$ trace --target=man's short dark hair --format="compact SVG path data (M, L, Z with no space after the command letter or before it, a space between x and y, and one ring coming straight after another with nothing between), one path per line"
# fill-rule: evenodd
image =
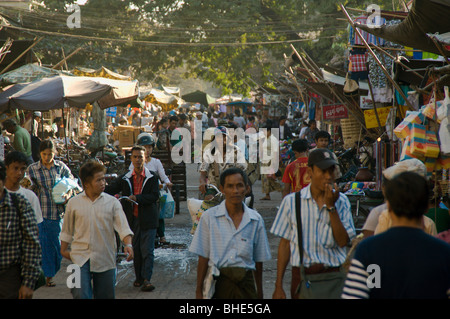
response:
M179 119L178 116L174 115L169 118L169 122L173 121L177 121L178 123Z
M22 152L18 151L12 151L7 154L5 158L5 163L4 161L5 166L8 166L14 162L27 164L28 163L28 159L26 155Z
M187 120L187 118L186 114L183 113L178 116L180 120Z
M131 152L132 153L137 150L139 151L143 151L145 154L146 150L145 147L141 145L136 145L132 147Z
M318 141L320 137L321 138L327 138L329 142L331 138L331 137L329 133L326 131L320 130L322 131L317 132L314 137L315 141Z
M46 150L46 149L50 149L53 151L51 152L56 152L56 149L54 144L52 140L51 139L47 139L43 141L42 141L39 148L39 152L42 152Z
M9 127L15 127L17 124L15 120L13 119L9 119L5 120L2 124L3 128L6 129Z
M385 191L385 195L390 207L394 214L400 217L405 217L409 219L419 219L425 214L428 208L429 198L429 188L426 179L417 173L411 172L403 172L386 182Z
M106 172L106 168L96 160L89 160L81 166L79 173L79 176L83 185L90 182L96 173L101 172Z
M248 184L248 178L246 173L241 169L236 167L231 167L233 168L229 168L222 172L222 173L220 176L220 184L223 188L224 186L226 177L229 176L236 174L240 174L242 176L245 186L249 185Z
M296 152L301 153L306 152L309 148L309 144L307 140L305 139L296 139L298 140L294 140L292 144L292 150Z

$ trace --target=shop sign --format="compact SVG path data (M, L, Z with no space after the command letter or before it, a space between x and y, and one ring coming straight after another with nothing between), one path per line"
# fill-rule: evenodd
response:
M378 124L375 112L372 108L371 110L366 110L364 111L364 115L366 127L367 129L374 128L378 127ZM378 117L380 121L380 124L383 128L386 124L386 123L391 107L380 107L382 108L377 108L377 111Z
M323 120L331 120L348 118L348 111L347 109L344 105L340 104L335 104L333 105L324 105L322 106L323 114Z

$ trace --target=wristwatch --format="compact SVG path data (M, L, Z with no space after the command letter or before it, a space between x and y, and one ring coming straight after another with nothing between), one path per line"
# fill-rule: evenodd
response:
M127 244L123 246L132 248L134 247L130 244Z
M327 211L330 212L335 212L336 211L336 207L334 206L330 207L326 206Z

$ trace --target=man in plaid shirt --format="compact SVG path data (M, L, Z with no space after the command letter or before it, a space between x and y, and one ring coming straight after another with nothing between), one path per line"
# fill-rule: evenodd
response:
M23 299L32 297L35 285L39 277L41 262L41 249L38 237L38 229L35 216L33 209L27 200L21 194L13 194L9 192L4 188L4 184L6 176L6 169L4 163L0 161L0 299L12 298L14 299L18 298Z

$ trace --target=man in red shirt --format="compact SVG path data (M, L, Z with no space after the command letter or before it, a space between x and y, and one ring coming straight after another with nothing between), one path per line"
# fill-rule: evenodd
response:
M296 140L292 143L292 149L295 155L296 160L293 162L287 165L282 180L284 184L284 188L282 194L283 198L287 195L292 192L297 192L310 183L310 178L307 173L308 161L307 153L308 149L308 141L304 139L300 139Z

